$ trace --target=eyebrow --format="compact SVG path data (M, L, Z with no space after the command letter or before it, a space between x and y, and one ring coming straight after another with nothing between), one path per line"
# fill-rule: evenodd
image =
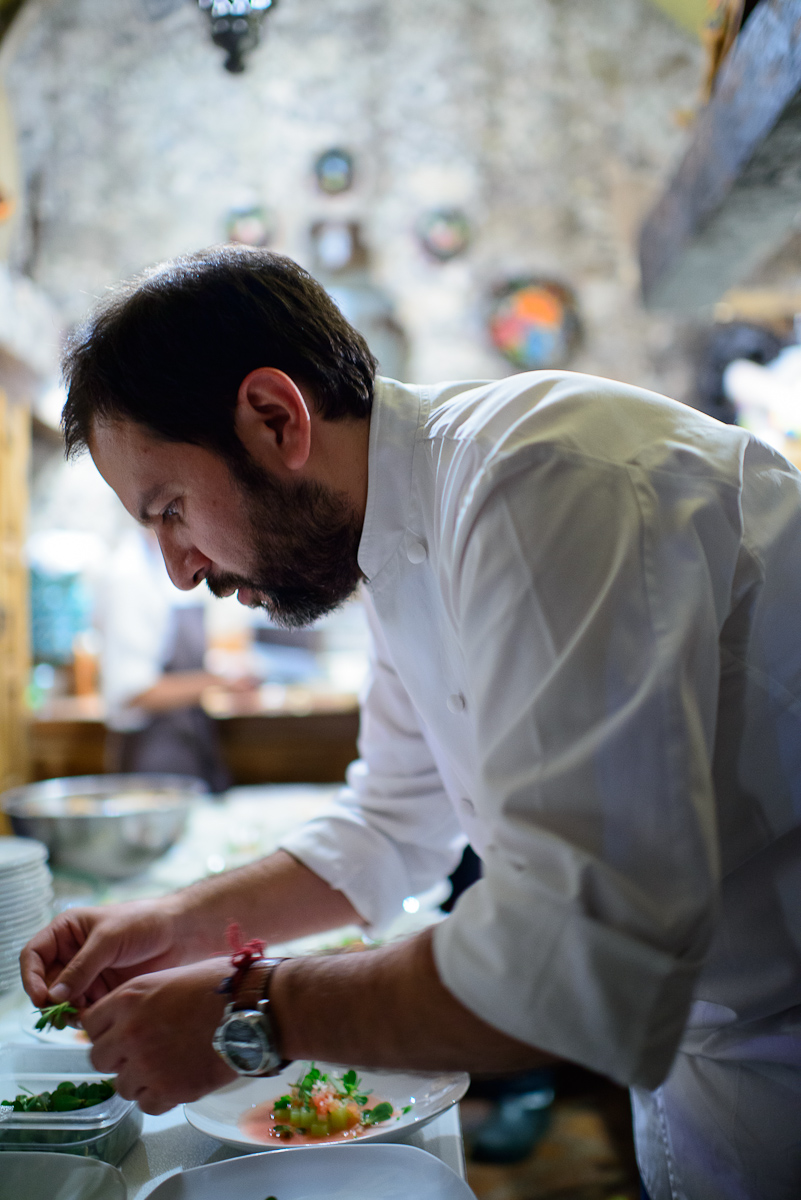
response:
M151 514L149 511L158 497L167 491L166 485L162 484L158 484L149 489L140 499L137 519L141 524L148 525L152 523L157 514Z

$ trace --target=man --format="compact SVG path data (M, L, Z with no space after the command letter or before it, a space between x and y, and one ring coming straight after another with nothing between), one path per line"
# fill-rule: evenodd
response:
M211 1046L227 999L216 990L232 969L222 956L230 920L271 943L355 921L380 930L402 901L451 871L467 838L483 858L483 875L435 930L367 954L291 960L238 977L251 1009L268 988L271 1054L377 1066L502 1072L565 1057L632 1086L639 1161L651 1198L797 1197L801 1183L801 830L801 477L778 455L740 431L645 391L584 376L549 371L495 382L416 388L374 378L371 354L319 287L288 259L229 247L165 264L102 305L67 353L65 431L71 454L85 446L127 508L157 534L172 581L263 605L288 624L312 621L363 583L373 640L372 673L362 706L361 757L331 813L296 832L274 856L158 901L63 913L23 951L24 984L35 1003L72 998L94 1044L92 1061L150 1113L199 1096L233 1077Z

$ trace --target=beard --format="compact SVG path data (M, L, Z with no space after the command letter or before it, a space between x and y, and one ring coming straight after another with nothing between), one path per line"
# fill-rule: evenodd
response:
M259 594L255 607L263 607L277 624L287 628L305 627L337 608L353 594L363 577L357 562L362 524L345 497L307 479L288 485L252 462L233 464L231 469L241 495L252 541L252 564L248 577L223 572L206 578L207 586L214 596L223 597L233 589L248 588Z

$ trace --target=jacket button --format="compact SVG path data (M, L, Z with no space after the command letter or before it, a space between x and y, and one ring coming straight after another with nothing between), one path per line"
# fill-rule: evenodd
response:
M450 712L456 714L463 712L466 706L466 702L464 696L459 693L455 693L447 697L447 706Z
M410 562L415 565L423 562L427 555L427 549L425 545L422 541L410 539L407 543L406 550L407 557Z

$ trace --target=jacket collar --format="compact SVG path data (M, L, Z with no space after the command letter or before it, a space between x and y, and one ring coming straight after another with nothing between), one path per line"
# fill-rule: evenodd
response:
M359 565L368 582L373 581L397 550L406 531L411 500L413 461L417 433L423 418L424 390L378 376L375 382L368 452L368 490L364 521L358 554Z

